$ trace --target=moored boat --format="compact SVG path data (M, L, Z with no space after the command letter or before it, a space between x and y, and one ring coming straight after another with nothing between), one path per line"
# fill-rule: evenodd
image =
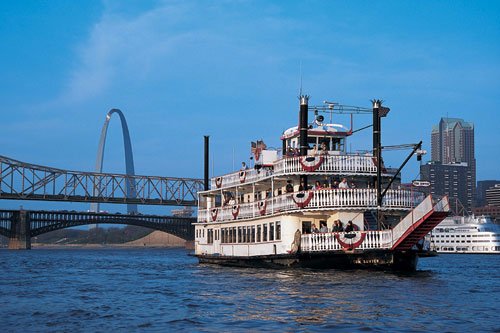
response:
M458 253L481 254L500 254L500 225L494 223L489 216L453 216L445 219L426 236L426 240L429 244L430 249L439 253Z
M195 254L200 262L235 266L392 269L410 271L416 269L418 254L411 248L447 215L449 207L447 197L437 201L401 184L400 170L413 154L420 154L421 143L412 146L412 152L399 169L384 168L380 138L380 119L389 111L376 99L372 109L344 106L334 103L327 103L323 106L309 107L308 96L300 96L299 125L285 130L281 137L281 149L269 149L262 140L252 143L252 152L255 164L252 168L243 167L239 171L212 178L205 191L199 192L198 218L195 224ZM347 113L373 113L373 153L348 153L346 139L353 134L352 119L350 128L332 122L326 123L323 113L333 116L334 112ZM308 122L308 111L314 112L314 121ZM205 174L208 178L207 164L205 160Z

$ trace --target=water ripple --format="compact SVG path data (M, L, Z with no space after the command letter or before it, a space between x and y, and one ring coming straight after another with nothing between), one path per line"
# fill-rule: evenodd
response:
M0 298L5 319L0 324L1 332L82 331L107 332L112 331L163 332L167 330L214 332L226 331L239 332L257 331L268 332L280 331L289 332L413 332L500 331L500 326L496 321L500 298L500 256L445 255L421 260L419 271L413 274L396 274L362 271L344 271L239 269L199 264L182 249L107 249L91 250L65 249L59 250L0 251L0 267L2 271L0 282Z

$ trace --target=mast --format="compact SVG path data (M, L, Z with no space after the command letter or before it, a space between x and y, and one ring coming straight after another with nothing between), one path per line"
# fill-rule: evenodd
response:
M382 100L372 100L373 110L373 156L375 156L377 161L376 190L377 210L377 226L380 231L381 227L381 213L380 209L382 205L382 178L381 174L382 166L382 157L381 134L381 118L386 116L391 109L382 106Z

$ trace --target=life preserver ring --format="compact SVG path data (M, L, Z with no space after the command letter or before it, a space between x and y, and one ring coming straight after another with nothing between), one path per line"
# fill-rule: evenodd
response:
M236 219L239 213L239 207L240 209L239 205L233 205L232 208L232 214L234 219Z
M212 221L216 221L218 213L218 209L217 208L213 208L211 211L211 213Z
M322 164L324 160L324 156L302 156L298 159L303 169L304 170L310 172L314 171L319 168Z
M366 237L366 232L349 232L347 233L337 233L336 232L335 237L339 243L342 247L344 251L356 249L355 248L362 244Z
M258 205L258 207L260 215L264 215L266 214L267 202L266 200L263 200L259 201L257 205Z
M246 170L241 170L239 173L240 183L244 183L246 178Z
M217 177L215 180L216 187L219 188L221 187L223 178L221 177Z
M295 203L299 208L303 208L307 206L310 202L313 197L313 192L309 191L307 192L302 192L294 193L292 196L292 198Z

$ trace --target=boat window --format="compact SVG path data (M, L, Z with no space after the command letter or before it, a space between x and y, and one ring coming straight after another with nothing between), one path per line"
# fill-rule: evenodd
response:
M236 227L233 227L232 230L232 243L236 243L237 242L236 237L237 234Z
M255 225L252 225L251 228L251 242L254 243L255 243Z
M312 226L312 222L308 221L303 221L302 224L302 234L307 234L311 233Z
M281 240L281 225L280 221L276 221L276 240Z
M251 242L251 228L249 225L247 228L247 237L246 242L249 243Z
M243 242L242 241L242 227L238 227L238 237L236 242L239 243Z
M262 238L265 243L267 240L268 226L267 224L263 224L263 233Z
M318 144L317 141L317 137L309 136L308 135L308 140L307 140L309 145L313 146L317 144ZM318 148L319 150L319 147Z
M246 227L244 227L246 226L242 227L242 240L239 242L243 243L246 243L246 235L247 235L246 231Z
M257 225L257 242L261 242L261 225Z
M273 241L274 239L274 224L272 221L269 225L269 241Z

